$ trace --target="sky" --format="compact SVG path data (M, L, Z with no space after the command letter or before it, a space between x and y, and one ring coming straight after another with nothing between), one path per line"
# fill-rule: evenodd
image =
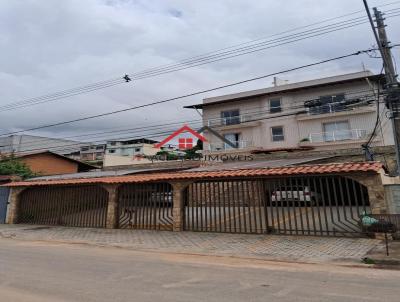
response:
M284 1L226 0L213 1L157 0L25 0L21 1L0 1L0 102L0 106L42 95L114 78L177 61L226 47L273 35L286 30L364 9L361 0L288 0ZM89 93L17 110L0 112L0 134L27 129L34 127L130 107L177 96L270 73L371 47L375 43L368 23L351 28L250 54L155 77L139 80ZM138 133L139 131L92 136L88 134L166 124L183 121L199 120L200 116L193 110L182 108L186 105L201 103L203 98L271 86L273 78L266 78L261 80L172 102L101 118L29 132L29 134L68 138L76 140L96 141L103 138L136 137L160 133L172 127L163 126ZM361 71L364 67L376 73L380 70L380 60L364 55L282 75L278 77L293 82L350 72ZM400 15L386 20L389 38L394 43L400 43ZM369 0L370 7L396 1L390 0ZM383 11L400 7L400 0L396 3L383 7ZM398 60L400 47L392 53ZM359 14L347 18L364 16Z

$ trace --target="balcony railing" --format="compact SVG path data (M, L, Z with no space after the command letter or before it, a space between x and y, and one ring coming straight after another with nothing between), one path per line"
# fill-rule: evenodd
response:
M307 108L307 111L309 115L316 115L330 113L340 112L348 110L350 110L346 105L339 103L334 103L330 104L326 104L319 106L311 107Z
M242 141L231 142L237 146L237 148L233 148L233 147L223 142L219 143L213 143L208 145L208 150L211 151L222 151L240 149L245 149L253 146L253 142L251 141L246 141L240 140Z
M254 114L250 115L250 114L241 115L229 117L221 118L216 118L207 120L207 125L211 127L214 126L219 126L223 125L224 126L235 125L243 123L252 121L260 117L260 114Z
M357 129L354 129L350 130L337 130L329 132L314 133L310 133L308 139L309 142L314 143L327 142L331 142L349 140L356 140L363 139L367 137L367 130Z

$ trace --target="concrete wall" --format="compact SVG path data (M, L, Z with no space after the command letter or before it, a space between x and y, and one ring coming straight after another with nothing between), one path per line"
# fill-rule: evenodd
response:
M400 214L400 184L394 184L392 185L385 185L385 195L387 199L389 207L389 212L392 214Z
M231 133L240 133L240 140L253 141L253 147L269 149L283 147L287 148L298 147L301 140L311 133L320 133L324 131L323 124L327 122L342 121L348 121L351 129L361 129L371 133L376 120L376 105L363 106L350 111L316 115L310 116L305 114L276 117L285 114L292 114L304 109L304 102L321 96L334 94L345 93L347 98L352 99L367 94L371 94L370 87L367 81L361 80L352 83L331 85L320 88L315 88L293 92L281 92L270 96L251 98L222 104L208 105L203 110L203 122L206 126L209 120L221 118L221 111L239 109L241 115L249 116L253 119L261 119L261 121L227 126L221 126L221 122L214 121L214 128L222 134ZM380 105L382 132L375 138L375 145L381 146L386 145L393 145L391 125L385 114L385 107ZM272 142L271 131L272 126L283 126L284 130L285 140L280 142ZM270 98L281 98L282 112L278 113L266 113L269 109L269 102ZM325 146L336 149L346 148L346 144L328 143L316 144L317 149ZM221 141L214 136L206 133L207 140L212 144L217 144ZM366 139L354 141L355 144L361 145ZM204 151L208 150L207 142L204 146Z
M109 153L109 149L107 149L104 155L103 164L104 167L109 167L127 165L134 165L139 164L152 163L152 161L148 159L144 158L136 157L136 155L139 156L143 155L146 156L151 156L155 154L161 150L150 144L135 144L133 145L112 147L117 151L114 153ZM139 152L134 152L135 148L139 148L142 150ZM121 155L122 150L125 155Z

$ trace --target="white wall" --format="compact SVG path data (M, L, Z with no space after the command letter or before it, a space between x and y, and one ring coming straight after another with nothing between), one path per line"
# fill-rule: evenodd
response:
M311 133L319 133L324 131L322 123L345 120L349 122L351 129L360 129L371 132L375 124L376 118L376 106L372 105L368 106L373 109L369 112L361 107L352 111L351 114L347 112L328 114L320 114L316 119L302 120L295 113L301 110L305 110L304 105L305 101L319 98L321 96L345 93L347 99L353 99L368 94L373 94L368 82L363 80L351 83L330 85L322 88L312 88L300 90L296 92L281 92L274 95L241 100L228 103L212 105L206 106L203 110L203 123L207 125L209 119L216 118L220 118L221 111L239 109L241 115L254 114L253 119L262 119L256 122L225 126L218 126L212 127L221 134L230 133L240 133L240 140L253 141L254 147L265 148L292 147L298 147L300 140L306 137ZM383 104L380 105L381 116L384 140L377 141L374 145L393 145L393 140L391 133L391 125L384 113L385 109ZM281 142L273 142L271 135L271 126L283 126L284 130L285 140ZM282 112L271 114L267 112L269 109L269 99L278 97L281 97ZM206 132L206 137L209 143L221 143L218 138ZM285 114L294 114L286 117L276 117ZM339 145L333 148L342 148L346 145ZM205 144L203 149L207 150L209 144Z

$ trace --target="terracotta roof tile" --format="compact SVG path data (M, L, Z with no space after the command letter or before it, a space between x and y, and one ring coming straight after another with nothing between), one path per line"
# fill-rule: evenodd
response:
M240 170L210 171L196 171L164 172L149 174L139 174L120 176L104 177L92 178L47 180L14 182L6 185L11 187L18 186L60 185L85 184L101 183L105 184L122 183L139 183L160 181L183 180L188 179L192 180L209 179L215 179L241 177L275 176L284 175L296 175L319 174L342 173L370 172L377 173L383 169L383 165L378 162L362 162L360 163L345 163L323 164L285 167L271 168L246 169Z

